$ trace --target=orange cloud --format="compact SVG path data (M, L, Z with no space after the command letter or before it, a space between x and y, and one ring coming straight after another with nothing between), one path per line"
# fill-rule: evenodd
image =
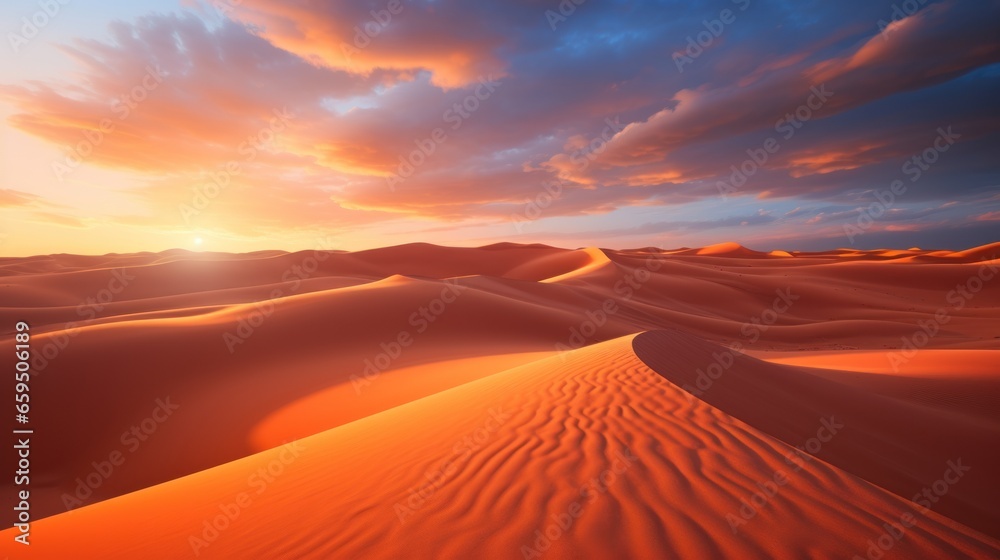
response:
M472 83L489 74L499 78L505 75L505 62L494 53L505 41L503 33L491 28L487 19L473 16L481 10L471 3L446 2L422 5L401 0L387 0L381 3L335 2L319 3L297 0L279 3L260 0L245 0L230 14L239 20L256 26L260 34L277 46L313 62L341 70L366 74L380 68L408 72L424 69L432 72L432 83L444 88L456 88Z
M844 149L824 151L803 151L788 158L787 166L791 176L797 178L815 174L825 174L837 171L851 170L882 161L886 158L885 150L886 144L877 143L860 146L851 146Z
M81 40L62 49L81 63L86 85L66 86L50 83L0 86L0 97L19 110L8 119L12 126L65 148L65 158L52 163L54 175L62 179L84 162L148 172L199 171L249 159L288 165L296 141L291 129L295 123L333 117L318 106L323 99L367 94L381 79L367 79L314 67L290 54L277 49L234 23L212 31L194 17L152 16L141 20L134 28L119 23L112 27L116 45ZM164 45L158 38L164 36L177 37Z
M0 189L0 208L11 208L38 205L42 199L38 196L10 189Z

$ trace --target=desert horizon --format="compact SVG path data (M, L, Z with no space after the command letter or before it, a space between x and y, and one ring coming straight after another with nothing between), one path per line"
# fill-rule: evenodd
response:
M538 242L508 242L500 241L483 245L444 245L428 242L418 241L389 246L352 250L329 247L331 238L319 240L316 248L295 250L261 249L243 252L212 251L204 249L177 247L154 251L93 253L53 253L18 256L4 256L0 258L8 260L18 259L22 260L49 257L85 257L132 256L151 254L184 253L192 255L215 256L222 255L243 256L291 254L319 251L331 253L358 253L422 245L450 249L490 249L510 246L519 247L567 250L579 250L594 249L626 252L653 251L665 254L677 254L683 252L692 255L726 255L755 254L776 257L786 256L851 255L858 256L865 255L892 258L903 256L942 256L967 253L994 245L994 243L957 249L909 247L905 249L899 248L878 247L865 249L844 246L823 250L787 250L781 249L757 250L734 241L724 242L698 247L679 246L672 248L664 248L653 246L622 248L599 247L595 246L564 247Z
M852 0L841 2L770 0L323 0L11 0L0 4L0 360L8 376L0 388L6 441L0 447L0 560L943 560L1000 558L1000 0Z

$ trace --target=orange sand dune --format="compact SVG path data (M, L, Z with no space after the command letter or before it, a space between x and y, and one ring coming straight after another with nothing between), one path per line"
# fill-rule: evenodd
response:
M892 546L897 557L996 557L1000 543L931 511L916 513L915 505L819 459L803 458L788 445L699 400L689 400L681 389L652 372L632 351L632 335L557 357L552 357L430 396L270 451L37 523L38 554L114 558L181 558L197 553L204 558L250 558L264 550L275 558L513 558L648 557L651 551L664 558L843 558L862 553L890 524L919 519ZM752 510L743 505L778 475L783 482L769 499ZM643 351L647 358L669 363L673 348ZM205 527L219 515L221 531ZM263 480L260 468L274 475Z
M461 249L417 244L364 251L261 252L237 255L180 251L100 256L59 255L0 260L0 345L12 346L14 322L28 320L32 331L31 426L39 436L32 453L32 558L68 557L68 543L80 543L79 557L190 557L188 535L247 483L252 471L289 455L280 445L295 440L308 448L203 555L211 557L404 557L409 550L426 557L524 557L520 546L571 506L581 484L608 468L625 445L641 457L543 556L584 558L661 557L850 557L882 534L881 524L917 507L913 494L937 481L950 460L961 458L972 466L897 544L899 557L995 556L1000 494L991 474L997 470L1000 321L1000 243L960 252L906 251L757 252L733 243L701 249L575 250L512 243ZM827 416L844 417L846 427L734 536L726 518L785 462L786 454L809 439ZM400 525L392 508L469 433L484 425L490 406L517 412L466 458L414 519ZM730 368L699 397L685 392L727 347L741 347ZM108 526L127 538L97 554ZM0 398L13 402L11 383L0 385ZM0 463L14 464L13 448L3 448ZM0 493L13 497L12 481L4 477Z
M764 254L759 252L753 251L736 243L729 242L714 245L694 250L689 254L702 255L708 255L734 257L749 258L761 258Z

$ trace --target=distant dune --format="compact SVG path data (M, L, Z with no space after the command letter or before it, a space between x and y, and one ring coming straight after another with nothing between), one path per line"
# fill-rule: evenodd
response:
M1000 558L1000 452L1000 243L958 252L911 249L903 251L757 252L735 243L673 250L568 249L504 243L475 249L416 244L357 252L155 253L94 256L59 255L0 259L0 342L12 348L15 322L30 321L35 370L32 379L32 545L28 554L12 541L17 529L3 530L0 553L24 558L853 558L892 540L886 558ZM2 464L14 464L13 450L6 446ZM895 531L908 514L916 523ZM0 391L12 403L11 382ZM2 495L14 492L5 476Z

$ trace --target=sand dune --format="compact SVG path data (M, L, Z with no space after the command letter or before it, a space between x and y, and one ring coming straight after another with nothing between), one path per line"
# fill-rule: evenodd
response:
M103 550L106 558L177 558L191 555L194 548L205 558L247 557L264 548L279 558L523 557L527 548L551 558L600 557L642 557L651 549L668 558L799 557L836 558L864 552L868 539L878 538L883 523L896 522L915 505L815 458L797 468L795 449L697 399L689 400L679 388L652 372L632 351L632 335L557 357L551 357L448 390L299 441L296 447L279 448L38 523L42 553L95 555ZM901 557L990 557L1000 553L1000 543L928 510L894 547ZM787 482L753 514L729 521L775 472L787 473ZM205 529L203 522L223 513L226 504L239 513L221 533ZM251 477L261 468L277 473L266 485ZM243 491L253 496L245 507L232 506ZM669 362L673 348L665 348L652 358ZM107 552L106 541L116 538L121 548ZM550 529L562 518L568 530Z
M756 252L734 243L700 249L616 251L499 244L478 249L415 244L359 252L159 253L0 259L0 342L10 345L16 320L31 321L36 368L32 380L32 426L47 442L32 449L32 557L180 558L194 555L189 537L245 490L253 499L199 556L307 558L493 557L606 558L696 558L853 557L908 511L918 520L892 547L900 558L997 557L1000 514L997 484L1000 389L997 268L998 244L959 252L909 251ZM935 484L956 459L971 468L925 511L914 495ZM630 454L636 456L592 502L579 489ZM781 469L789 478L749 519L739 511ZM797 452L831 416L843 421L844 429L814 452ZM547 549L537 535L576 506L583 510ZM450 457L453 466L425 500L410 494ZM699 389L718 356L733 356L718 379ZM268 482L253 473L277 463L284 474ZM116 451L125 459L105 476L101 468ZM22 555L6 530L2 552ZM410 500L421 503L401 522L398 513Z

